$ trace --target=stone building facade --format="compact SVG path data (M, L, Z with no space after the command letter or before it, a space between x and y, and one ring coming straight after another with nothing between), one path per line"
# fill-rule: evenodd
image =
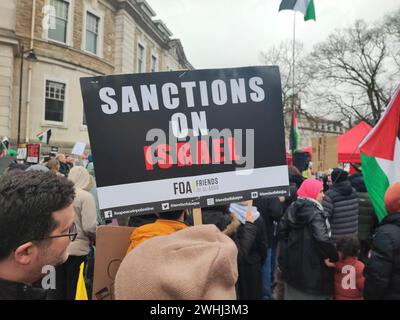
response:
M302 108L300 101L295 100L295 108L296 112L298 133L299 143L299 148L304 148L312 146L312 138L316 137L327 136L337 136L341 134L347 130L340 121L336 121L314 116ZM284 117L285 133L286 148L288 149L290 132L292 117L292 112L291 99L286 107L285 105Z
M70 147L77 141L89 143L79 81L80 77L125 73L135 73L194 69L186 58L182 45L178 39L171 39L172 33L162 21L154 19L155 13L145 0L1 0L0 5L0 137L5 136L9 137L13 146L17 143L19 130L20 142L38 142L36 134L51 127L52 133L50 144L70 151ZM37 57L37 62L29 62L26 58L31 50ZM21 59L23 55L21 104L19 100L20 93ZM24 55L20 54L24 47Z

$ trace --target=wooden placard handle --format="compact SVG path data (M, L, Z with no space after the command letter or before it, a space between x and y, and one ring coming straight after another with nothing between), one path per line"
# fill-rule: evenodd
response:
M247 203L247 211L251 211L252 209L253 204L253 200L248 200Z
M194 208L193 211L193 219L195 227L197 225L202 225L202 215L201 208Z

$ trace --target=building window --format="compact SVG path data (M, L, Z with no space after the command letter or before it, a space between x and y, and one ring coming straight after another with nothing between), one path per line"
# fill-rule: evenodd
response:
M156 72L157 70L157 59L153 54L152 56L152 61L151 68L151 72Z
M69 3L65 1L61 0L50 0L50 5L56 9L51 11L50 12L50 19L54 19L55 23L55 28L49 28L48 33L48 38L54 40L61 42L66 43L67 38L68 16ZM53 13L56 16L52 16Z
M90 52L96 54L97 54L97 48L99 29L99 24L100 18L93 14L89 12L87 12L86 17L86 40L85 49Z
M66 84L57 82L46 80L45 105L45 120L50 121L63 122L64 107L65 95L65 90Z
M142 73L144 70L144 47L140 44L138 44L138 73Z

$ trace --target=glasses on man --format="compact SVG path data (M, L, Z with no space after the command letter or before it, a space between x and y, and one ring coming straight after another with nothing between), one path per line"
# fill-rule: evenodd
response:
M77 232L77 228L74 222L69 229L67 234L63 234L59 235L49 236L41 240L43 240L53 238L65 237L68 236L70 240L70 241L74 241L76 238L78 233Z

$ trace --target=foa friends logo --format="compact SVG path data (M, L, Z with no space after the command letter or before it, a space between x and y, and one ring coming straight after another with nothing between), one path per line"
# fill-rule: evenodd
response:
M212 191L218 190L219 186L219 182L217 177L213 178L203 179L201 179L190 181L173 182L173 191L175 195L183 195Z

